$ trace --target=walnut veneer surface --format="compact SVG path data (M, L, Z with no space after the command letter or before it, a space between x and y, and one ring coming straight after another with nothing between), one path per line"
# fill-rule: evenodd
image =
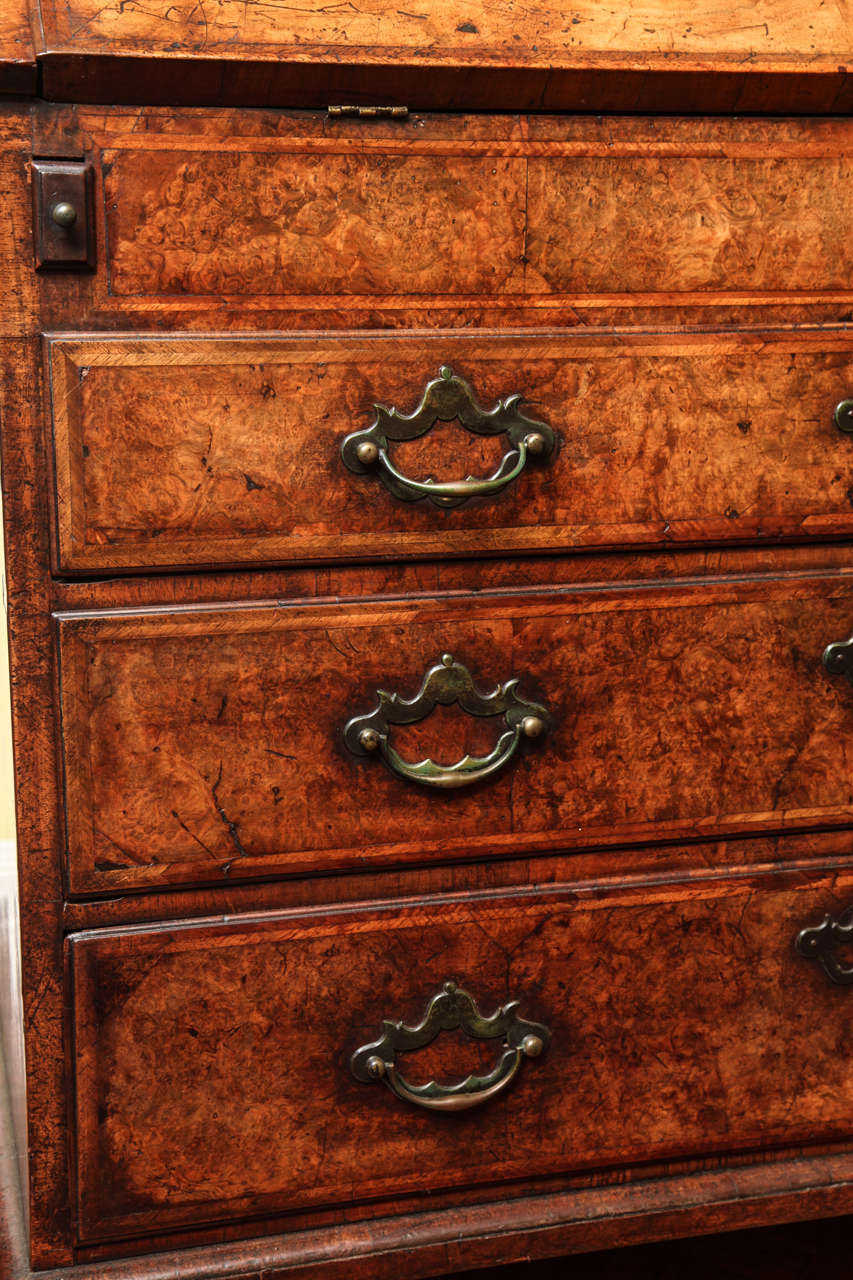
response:
M3 473L19 822L22 1001L2 1004L18 1129L28 1126L29 1244L33 1273L89 1280L197 1280L425 1276L657 1239L843 1214L853 1208L853 1098L843 952L818 964L796 935L853 903L853 688L822 651L853 633L853 447L839 403L853 396L848 28L840 7L636 4L617 15L600 5L427 5L403 11L87 4L7 6L0 31L0 171L7 206L0 230ZM94 270L35 270L32 160L89 166ZM412 1027L448 982L471 993L482 1017L443 1032L363 1079L352 1055L398 1020ZM452 1113L412 1104L471 1074L507 1085L476 1108ZM416 107L404 120L335 118L316 108L348 99ZM380 709L391 725L364 739L345 726ZM410 779L456 780L479 768L474 785L440 789ZM341 446L351 434L382 444L356 456ZM429 672L421 721L405 712ZM14 1073L25 1043L27 1096Z

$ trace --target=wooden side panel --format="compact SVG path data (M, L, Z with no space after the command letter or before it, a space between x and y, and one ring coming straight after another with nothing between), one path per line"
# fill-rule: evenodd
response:
M524 893L311 915L269 916L247 922L75 935L70 941L73 967L80 1229L83 1240L345 1200L422 1194L442 1188L694 1154L850 1138L853 1086L842 1044L853 1016L844 995L792 948L798 930L846 904L851 877L838 882L734 881L602 892L573 885L536 897ZM554 1039L545 1056L525 1063L510 1090L479 1110L443 1115L404 1105L380 1084L360 1084L348 1071L350 1053L377 1038L384 1018L414 1023L447 978L469 990L487 1015L506 1001L519 1000L521 1015L547 1024ZM413 1084L432 1078L448 1083L493 1064L497 1046L452 1033L398 1063Z
M853 163L847 157L774 154L772 133L764 157L723 158L650 142L641 155L546 155L531 143L467 145L461 130L456 146L422 142L405 149L380 144L362 153L342 138L303 153L277 146L246 151L127 147L104 152L111 291L116 295L452 295L569 295L768 291L849 291L853 259L853 216L843 196L853 178Z
M847 759L853 756L853 695L846 681L830 677L820 663L825 644L849 636L853 619L853 587L845 576L691 583L631 590L585 589L308 607L281 605L59 617L71 889L84 892L375 865L476 857L680 837L849 824L853 816ZM341 740L346 721L375 708L379 688L413 698L427 668L448 650L469 667L480 689L517 676L522 694L547 704L557 727L483 787L444 793L402 782L374 758L354 758ZM442 707L419 725L392 731L393 746L409 761L430 757L445 764L492 749L503 724Z
M834 537L853 534L853 456L850 440L832 424L834 406L853 391L853 336L803 330L795 334L594 336L539 334L269 339L54 339L50 344L58 519L58 568L73 573L148 567L512 552L778 537ZM376 402L411 412L440 367L448 363L471 383L484 408L522 392L522 412L553 427L560 443L552 462L530 465L518 481L498 495L451 509L399 500L382 485L377 474L353 475L340 460L341 440L372 423ZM443 425L419 441L391 447L394 464L414 479L488 476L510 445L505 437L484 437Z
M44 481L49 469L44 431L48 411L41 398L41 366L36 318L37 302L31 238L32 208L26 166L32 154L31 113L19 104L0 108L0 189L3 193L3 215L0 219L0 378L0 429L13 736L14 743L21 928L21 968L26 1066L26 1115L14 1115L14 1131L28 1130L20 1155L28 1167L28 1243L33 1264L39 1268L60 1267L72 1262L68 1163L61 918L63 890L62 841L57 774L57 713L53 638L50 619L49 493ZM24 1104L24 1091L16 1087L15 1103ZM7 1050L17 1057L16 1034Z

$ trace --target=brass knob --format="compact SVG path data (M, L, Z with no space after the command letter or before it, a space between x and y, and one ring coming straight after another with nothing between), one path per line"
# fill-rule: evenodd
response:
M528 1034L523 1039L520 1046L522 1052L526 1057L533 1058L538 1057L541 1053L543 1049L543 1042L541 1038L533 1034Z
M380 1079L386 1074L386 1065L379 1055L373 1055L366 1062L365 1067L368 1074L375 1079Z
M359 461L364 465L371 465L377 461L379 454L378 446L373 441L364 441L357 446L356 453Z
M853 434L853 399L847 399L841 401L836 407L834 411L833 417L835 424L839 430L847 434Z
M52 206L50 215L53 222L60 227L67 229L73 226L77 219L77 212L74 206L66 201L61 201Z
M378 749L381 740L380 735L375 729L369 728L364 728L359 735L359 740L360 744L365 751L374 751Z
M528 453L535 456L542 455L546 448L546 442L544 436L538 432L533 432L525 436L524 440Z
M524 717L521 723L521 729L525 736L529 738L535 738L540 736L544 732L545 726L543 720L537 716L529 715Z

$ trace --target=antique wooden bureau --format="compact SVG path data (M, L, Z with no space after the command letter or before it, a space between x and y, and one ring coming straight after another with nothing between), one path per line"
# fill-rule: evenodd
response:
M529 4L306 5L72 0L29 9L18 0L0 18L2 453L17 783L23 999L6 1009L5 1048L18 1128L26 1129L31 1267L83 1280L429 1275L628 1242L850 1212L853 1206L853 963L853 361L853 56L846 7L764 3Z

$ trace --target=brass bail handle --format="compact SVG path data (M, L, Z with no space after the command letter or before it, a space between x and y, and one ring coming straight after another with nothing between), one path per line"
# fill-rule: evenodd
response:
M514 678L499 685L489 694L483 694L475 686L469 670L446 652L426 672L419 692L411 700L381 689L376 692L377 706L373 711L353 717L344 727L344 742L355 756L378 755L397 777L423 786L446 789L460 788L485 780L504 768L516 753L523 739L538 739L552 727L553 717L544 706L524 698L518 692L519 679ZM449 705L454 703L465 713L477 716L503 716L503 728L492 751L485 756L466 756L452 765L439 765L429 758L416 762L406 761L395 749L391 740L391 727L416 723L426 718L437 705Z
M546 464L555 453L556 435L546 424L526 418L517 407L523 397L518 393L500 399L491 410L484 410L478 403L472 386L448 366L442 366L438 377L428 382L417 407L410 415L381 404L375 404L376 417L370 428L350 434L343 441L341 451L344 464L355 474L375 473L386 489L399 499L411 502L425 499L442 508L456 507L471 499L500 493L515 481L533 458ZM451 422L455 419L471 434L490 435L506 434L510 446L492 475L443 481L430 478L418 480L405 476L391 460L389 443L412 440L428 433L438 421Z
M432 997L420 1023L410 1027L400 1021L383 1020L381 1038L357 1049L350 1059L350 1068L356 1079L364 1083L382 1081L401 1100L430 1110L461 1111L483 1104L509 1087L525 1058L537 1058L548 1048L552 1034L545 1025L524 1020L518 1014L519 1001L513 1001L501 1007L489 1018L481 1014L472 996L452 981L446 981L438 993ZM471 1074L456 1083L442 1084L432 1080L423 1085L411 1085L395 1066L396 1053L419 1049L431 1043L442 1031L460 1029L474 1039L503 1039L502 1052L494 1068L484 1076Z

